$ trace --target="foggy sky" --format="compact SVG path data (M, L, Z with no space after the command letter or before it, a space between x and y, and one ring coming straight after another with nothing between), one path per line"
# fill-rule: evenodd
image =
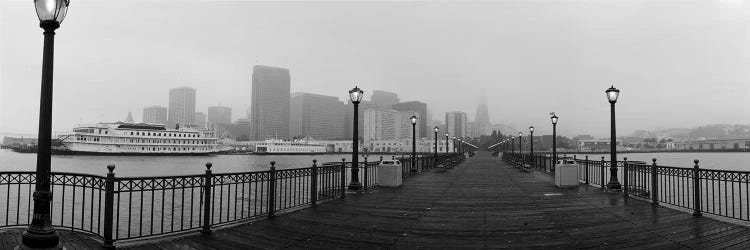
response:
M125 120L128 110L140 122L144 106L168 104L168 89L186 85L197 89L196 112L220 103L233 109L232 119L243 118L250 103L252 66L258 64L290 69L292 90L344 97L356 83L369 96L374 89L397 92L402 101L419 100L427 103L434 119L442 119L446 111L465 111L472 121L479 100L487 98L491 121L523 128L534 125L538 134L550 134L549 112L556 112L560 118L557 131L563 135L590 134L603 137L609 136L609 106L603 92L612 84L622 91L617 107L618 135L626 135L637 129L689 127L715 123L750 123L750 7L740 1L565 1L425 2L281 2L215 1L112 1L72 0L69 11L56 36L53 131L68 131L78 123ZM43 39L32 1L0 0L0 132L37 133Z

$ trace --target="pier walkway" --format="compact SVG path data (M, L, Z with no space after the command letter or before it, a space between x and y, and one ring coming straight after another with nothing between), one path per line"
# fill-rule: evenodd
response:
M689 213L652 205L646 201L630 198L626 200L620 193L607 193L595 188L582 185L578 188L566 189L554 187L553 177L546 173L524 173L485 153L481 153L445 173L428 173L408 178L401 188L378 188L367 194L350 195L346 199L324 203L316 207L278 216L272 219L216 230L210 235L196 234L178 238L166 239L128 247L139 249L203 249L258 248L526 248L534 247L547 248L625 248L629 247L666 249L671 248L750 248L750 228L703 217L694 217Z
M524 173L503 163L497 158L483 152L445 173L427 173L408 178L401 188L377 188L366 194L350 194L346 199L333 201L266 220L218 229L209 235L193 234L175 238L164 238L117 247L137 249L237 249L260 248L439 248L443 249L466 248L650 248L666 249L675 248L750 248L750 228L705 217L694 217L689 213L658 206L634 198L624 199L621 193L607 193L595 188L582 185L578 188L556 188L549 173Z

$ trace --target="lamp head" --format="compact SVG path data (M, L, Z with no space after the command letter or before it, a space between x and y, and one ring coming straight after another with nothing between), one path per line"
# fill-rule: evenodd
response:
M619 90L613 87L613 84L610 88L605 91L605 92L607 95L608 101L613 104L616 103L617 100L619 96Z
M363 91L356 86L354 86L356 87L349 91L349 95L351 102L355 104L359 104L363 96Z

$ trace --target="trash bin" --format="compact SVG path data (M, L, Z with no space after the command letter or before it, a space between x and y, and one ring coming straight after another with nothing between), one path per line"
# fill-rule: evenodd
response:
M378 167L377 174L377 178L378 186L385 187L398 187L402 185L402 167L400 161L396 160L385 160L380 163Z
M561 187L567 187L578 186L578 166L574 160L566 159L560 159L555 166L555 182L556 186Z

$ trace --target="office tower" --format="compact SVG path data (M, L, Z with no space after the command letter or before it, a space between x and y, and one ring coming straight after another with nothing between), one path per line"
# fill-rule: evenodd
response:
M393 110L405 112L409 111L418 113L419 118L417 125L419 133L417 134L418 138L427 138L429 133L427 126L428 122L427 115L427 104L417 101L411 101L409 102L405 102L399 103L392 105Z
M307 93L293 93L291 98L290 113L290 137L303 138L309 136L321 140L332 140L344 138L344 112L345 104L336 97Z
M192 125L194 117L195 110L196 90L189 87L181 87L170 89L169 94L169 105L167 126L171 129L175 128L177 124L184 125Z
M396 93L378 90L374 90L371 96L371 102L374 106L373 108L384 110L389 110L393 109L392 105L399 103L399 99Z
M364 114L364 142L376 140L390 140L407 139L412 137L412 126L409 118L414 115L419 116L416 112L403 112L392 110L368 109ZM417 134L419 134L419 128L417 128Z
M467 124L466 113L457 111L455 112L447 112L445 120L446 120L446 132L450 134L450 136L463 137L468 137L467 130Z
M168 112L167 107L161 106L150 106L143 109L143 122L146 123L158 124L162 124L166 125L167 123Z
M194 115L194 123L193 125L198 128L206 128L206 121L207 119L206 114L205 114L201 112L196 112Z
M253 139L259 140L276 137L281 139L285 138L289 138L289 116L290 94L290 75L288 69L257 65L253 67L252 84L251 117Z
M231 108L222 106L214 106L208 107L207 121L209 129L214 129L214 124L231 124Z
M477 137L483 135L490 135L492 131L492 125L489 119L488 108L486 102L482 102L478 105L475 120L476 125Z
M128 122L133 123L134 121L132 115L131 111L130 113L129 111L128 114L125 120L125 122Z

